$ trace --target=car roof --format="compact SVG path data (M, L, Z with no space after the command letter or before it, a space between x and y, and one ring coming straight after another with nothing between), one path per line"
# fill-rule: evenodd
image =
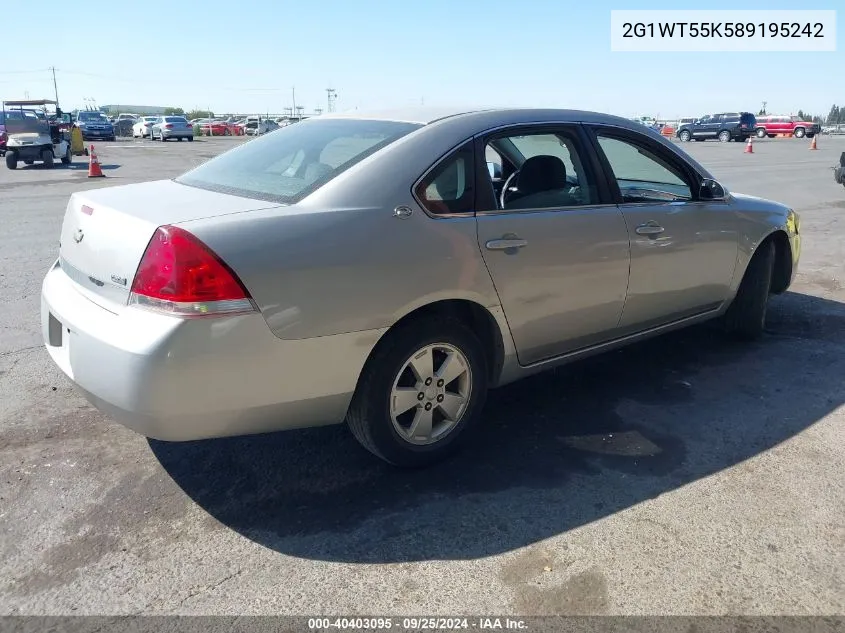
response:
M358 110L339 113L322 114L319 118L334 118L380 120L413 123L427 125L452 118L460 117L465 120L488 120L492 117L500 117L512 122L526 122L563 121L593 123L602 123L634 129L641 129L643 124L625 117L585 110L549 108L511 107L464 108L458 107L434 107L419 106L389 109Z

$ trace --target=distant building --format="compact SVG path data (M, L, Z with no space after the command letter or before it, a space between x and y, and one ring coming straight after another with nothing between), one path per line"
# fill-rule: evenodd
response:
M152 106L122 105L108 105L100 106L100 109L110 114L131 113L141 115L159 115L163 114L166 108L171 106Z

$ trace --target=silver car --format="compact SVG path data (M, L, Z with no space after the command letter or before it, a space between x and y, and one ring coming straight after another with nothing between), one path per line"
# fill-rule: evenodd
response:
M193 142L194 134L193 126L184 116L164 116L158 118L152 126L150 134L150 139L164 141L171 139L177 139L180 141L186 139Z
M49 355L95 406L127 426L154 439L177 441L247 434L346 422L366 449L395 466L420 466L445 457L483 426L486 391L541 371L674 329L717 318L729 335L752 340L763 332L769 295L785 292L795 276L800 254L799 218L785 205L727 191L707 170L666 139L632 121L602 114L561 110L512 109L438 113L407 111L318 116L240 145L177 178L73 193L65 212L58 258L42 284L43 335Z

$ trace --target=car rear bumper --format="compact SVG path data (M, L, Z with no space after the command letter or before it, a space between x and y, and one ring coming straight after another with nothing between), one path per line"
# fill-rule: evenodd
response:
M87 130L82 130L82 134L85 139L99 138L106 139L115 136L115 130L89 130L85 129Z
M376 331L300 340L285 341L275 337L260 314L210 318L181 319L121 305L109 311L89 300L56 263L45 277L42 287L41 308L42 332L46 349L55 363L94 406L125 426L145 436L166 441L185 441L342 423L366 356L382 332Z
M165 138L176 138L183 137L181 138L193 137L194 134L192 129L187 130L165 130L161 131L161 135Z

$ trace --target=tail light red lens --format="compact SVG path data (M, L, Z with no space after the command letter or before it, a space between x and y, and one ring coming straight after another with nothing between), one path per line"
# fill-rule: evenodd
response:
M164 128L171 129L174 127L173 124L166 124Z
M200 240L186 230L171 226L162 226L157 229L146 249L133 281L130 296L130 304L182 316L241 313L254 311L255 307L247 291L232 270Z

